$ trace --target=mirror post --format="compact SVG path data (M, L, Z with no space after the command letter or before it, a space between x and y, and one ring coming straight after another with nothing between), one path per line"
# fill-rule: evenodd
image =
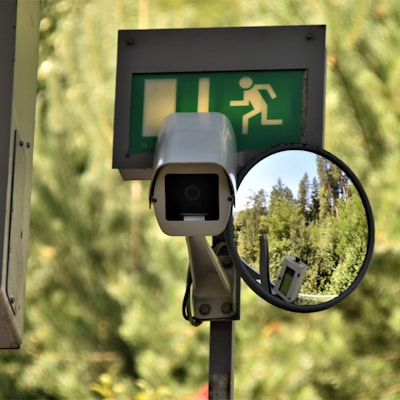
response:
M210 321L210 342L209 365L209 400L213 400L222 399L231 400L233 399L234 375L233 360L234 342L234 321L230 320L226 321Z

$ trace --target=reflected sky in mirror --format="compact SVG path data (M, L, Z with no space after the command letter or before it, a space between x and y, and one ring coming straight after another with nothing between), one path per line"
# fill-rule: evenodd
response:
M317 175L316 159L317 155L306 151L294 150L284 151L274 154L268 158L268 162L261 161L248 172L240 185L240 190L237 191L233 213L243 210L250 197L261 188L268 192L277 182L279 178L284 179L283 183L291 189L293 194L297 195L299 184L305 173L307 173L310 181Z

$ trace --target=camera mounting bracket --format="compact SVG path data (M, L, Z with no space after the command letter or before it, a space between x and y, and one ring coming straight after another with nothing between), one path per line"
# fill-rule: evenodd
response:
M208 320L234 320L239 319L239 275L229 256L225 242L219 241L215 237L213 248L207 241L206 237L202 236L187 236L186 241L188 247L190 264L190 273L192 278L193 284L192 298L191 299L194 311L194 318L201 321Z

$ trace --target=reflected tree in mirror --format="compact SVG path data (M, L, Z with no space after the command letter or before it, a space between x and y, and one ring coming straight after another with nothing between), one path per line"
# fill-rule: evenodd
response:
M265 234L268 238L269 260L269 276L263 278L270 281L270 288L272 295L285 257L295 257L308 266L297 298L292 301L298 305L316 304L332 300L350 287L357 277L366 257L368 241L368 222L363 202L356 187L343 170L328 159L308 151L291 150L276 153L258 162L244 177L239 187L233 221L235 242L239 257L260 274L260 237Z

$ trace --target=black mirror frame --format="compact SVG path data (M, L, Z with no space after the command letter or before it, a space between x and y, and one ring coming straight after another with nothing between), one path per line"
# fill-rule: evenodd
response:
M366 193L359 180L350 168L342 161L332 154L317 146L304 144L290 144L286 145L280 145L260 153L246 164L239 172L237 178L237 189L242 181L251 168L259 162L267 157L280 152L290 150L298 150L307 151L326 158L344 171L357 189L363 204L366 214L368 230L367 251L363 263L360 268L359 273L351 285L337 297L324 303L313 305L299 305L286 302L279 298L273 295L259 284L254 278L254 274L250 273L248 266L239 256L234 240L233 219L232 214L224 232L225 240L227 244L230 255L234 264L238 269L243 279L250 288L258 295L266 301L279 308L294 312L305 313L321 311L329 308L339 303L351 294L363 279L366 273L373 255L375 232L373 213Z

